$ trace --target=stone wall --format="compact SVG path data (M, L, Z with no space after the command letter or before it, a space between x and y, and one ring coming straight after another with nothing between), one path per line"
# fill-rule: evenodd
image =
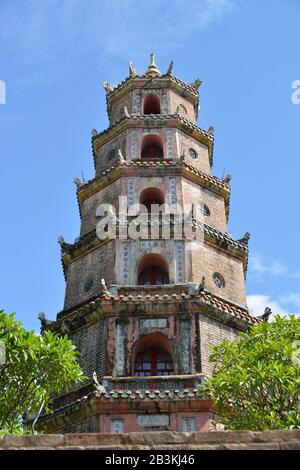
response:
M253 432L249 431L231 432L199 432L191 433L169 432L152 432L112 434L112 433L51 435L23 436L8 436L0 437L0 450L17 449L28 450L32 449L63 450L85 450L89 449L120 450L184 450L300 450L300 430L281 430L274 431Z

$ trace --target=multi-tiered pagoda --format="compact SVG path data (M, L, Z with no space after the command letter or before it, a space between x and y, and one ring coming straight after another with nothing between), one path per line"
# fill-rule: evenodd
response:
M225 338L233 339L258 320L250 315L246 305L245 281L249 234L238 240L233 239L227 232L230 197L230 176L220 179L212 175L214 128L204 130L197 126L200 79L188 85L172 74L172 62L165 74L159 71L151 54L151 62L146 72L140 76L131 62L129 76L115 87L104 81L109 127L102 132L92 131L92 147L96 177L86 183L75 179L81 222L80 236L70 245L60 237L61 254L66 283L65 305L54 322L44 322L44 327L68 335L74 342L80 354L80 363L88 380L78 389L54 399L54 413L40 417L40 426L50 432L123 432L153 430L208 431L214 414L212 400L199 396L198 389L204 377L213 372L209 362L210 348ZM144 208L142 222L138 218L133 222L139 203ZM185 221L188 229L179 233Z

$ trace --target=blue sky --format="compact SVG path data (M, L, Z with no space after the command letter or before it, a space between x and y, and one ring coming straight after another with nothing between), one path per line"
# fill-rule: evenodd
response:
M38 314L42 309L52 319L62 309L65 285L60 260L60 251L57 239L61 233L70 242L78 236L80 222L73 179L83 173L85 180L94 177L90 137L92 128L103 129L107 126L103 80L116 84L128 75L128 63L131 59L141 73L147 68L150 51L155 51L157 64L162 71L174 60L174 74L189 83L198 77L203 81L200 91L201 107L198 123L205 130L212 124L215 129L215 148L213 174L222 178L223 172L232 174L232 190L229 231L237 239L247 231L251 233L247 290L250 308L259 313L268 304L278 313L300 312L299 217L300 132L300 106L292 103L292 83L300 78L300 59L299 36L300 3L296 0L171 0L138 0L22 0L0 0L0 80L6 84L6 104L0 104L0 144L1 174L0 197L1 233L0 306L8 312L14 311L27 328L39 329Z

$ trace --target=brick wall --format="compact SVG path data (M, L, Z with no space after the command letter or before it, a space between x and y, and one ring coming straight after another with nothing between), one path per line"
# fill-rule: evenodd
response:
M196 139L188 135L181 131L177 131L178 133L178 138L180 151L180 155L182 155L184 150L185 159L186 163L190 164L197 169L206 173L209 174L211 173L209 154L208 147L200 142ZM197 158L192 158L189 152L190 148L194 149L197 153Z
M113 205L117 211L119 204L119 196L121 193L121 179L119 179L114 182L86 200L84 201L82 211L81 226L81 230L80 235L82 236L95 229L98 221L96 217L96 210L99 205L105 203Z
M90 325L87 327L77 330L76 333L70 335L70 339L75 345L79 353L78 359L83 371L83 374L91 379L94 370L99 378L106 374L106 353L107 331L107 320L103 319L94 324Z
M96 168L96 177L100 176L101 173L106 170L113 165L117 165L119 160L118 159L118 149L120 149L125 159L126 155L126 143L127 131L123 131L118 135L114 138L110 140L97 149L96 154L95 162ZM114 153L112 154L113 149Z
M70 308L80 303L84 302L98 294L101 289L101 278L105 279L107 285L113 284L115 279L114 267L115 265L115 240L111 240L96 249L72 261L68 266L66 276L66 291L64 307L66 309ZM90 279L92 279L92 286L87 292L85 289L85 284Z
M196 119L194 107L192 103L191 102L180 95L171 90L170 91L169 98L170 102L169 106L170 112L171 114L175 114L176 111L178 106L183 105L187 112L187 115L182 112L179 113L183 116L183 117L194 123L196 122Z
M195 321L199 321L200 333L200 344L202 373L209 375L211 375L213 371L213 365L209 361L209 357L211 353L211 348L220 344L224 338L232 341L238 339L239 333L236 329L229 326L221 322L215 320L205 315L200 314L198 319Z
M210 211L210 215L207 217L203 217L203 222L223 232L227 232L227 225L226 220L224 198L221 196L208 190L193 182L182 177L183 202L187 204L206 204Z
M246 302L245 284L244 277L243 264L241 260L207 243L203 243L199 250L192 252L192 260L193 282L199 283L204 275L206 279L205 284L205 288L209 291L232 302L245 306ZM221 288L217 287L214 282L212 277L215 272L220 273L223 277L225 281L225 287Z
M112 124L123 116L124 116L124 107L126 106L129 113L133 113L133 92L129 92L128 94L122 96L113 103L109 114L110 122Z

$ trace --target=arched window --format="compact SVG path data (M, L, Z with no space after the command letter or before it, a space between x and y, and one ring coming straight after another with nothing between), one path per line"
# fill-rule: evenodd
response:
M138 271L138 285L163 285L169 283L169 279L168 268L166 263L162 256L155 254L148 254L143 257L139 264Z
M144 137L142 144L141 158L144 159L151 159L149 160L158 159L162 159L163 157L163 146L162 141L160 137L156 135L148 135Z
M138 376L159 376L176 374L174 358L174 350L172 345L168 339L163 335L154 333L147 335L141 337L134 346L132 359L133 363L133 375Z
M162 348L153 345L145 348L140 351L137 355L135 359L134 370L134 375L142 377L147 376L161 376L172 375L174 374L172 358L168 352Z
M159 114L161 113L160 106L160 100L159 96L152 94L148 94L144 99L144 114Z
M139 276L138 283L140 285L159 285L168 284L169 282L169 277L165 270L162 268L155 266L149 266L142 271Z
M157 188L147 188L142 191L140 197L140 204L142 204L146 206L147 210L150 214L155 208L157 212L157 208L154 206L160 206L165 203L164 199L164 195L162 191Z

